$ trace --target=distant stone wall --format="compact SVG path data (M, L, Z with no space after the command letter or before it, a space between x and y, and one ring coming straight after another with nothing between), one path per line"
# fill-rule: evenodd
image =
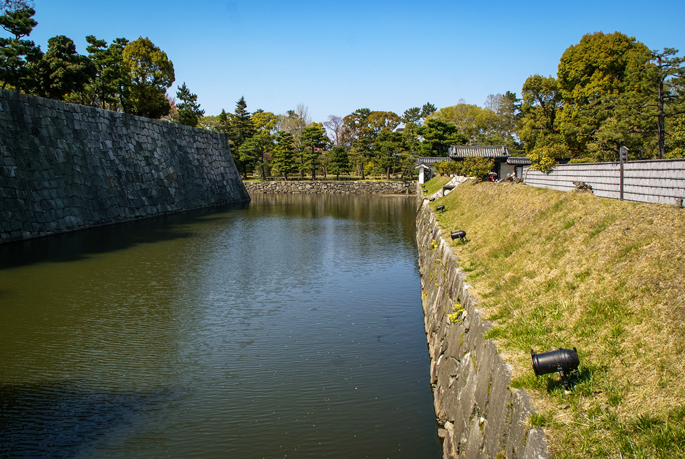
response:
M245 182L245 186L249 194L256 193L283 194L292 193L319 193L342 194L416 194L416 181L390 181L386 182L380 181L275 181L265 182Z
M0 90L0 242L14 241L102 225L234 202L249 200L232 158L226 135L186 126L108 111Z
M550 457L544 432L541 428L529 428L528 419L534 411L528 393L523 390L509 388L513 367L502 359L494 343L482 337L492 325L482 319L478 304L470 294L466 276L459 266L457 257L443 237L435 215L428 206L424 204L417 221L417 237L424 317L429 350L431 383L433 390L435 410L441 428L439 434L443 441L443 458L449 459L465 457L498 459L502 458L543 459ZM460 311L453 323L447 315Z
M685 159L668 160L630 161L624 164L624 200L668 204L679 204L685 197ZM552 173L547 175L538 171L529 170L524 173L525 183L532 186L565 191L574 189L573 181L584 182L592 186L594 194L598 196L619 199L620 195L620 163L593 163L558 165Z

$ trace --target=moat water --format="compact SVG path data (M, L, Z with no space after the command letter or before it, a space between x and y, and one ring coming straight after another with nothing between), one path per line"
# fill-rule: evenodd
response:
M0 246L0 457L165 458L441 458L429 382L429 366L423 325L417 257L412 222L417 207L414 199L403 197L346 197L331 195L256 196L249 205L189 213Z

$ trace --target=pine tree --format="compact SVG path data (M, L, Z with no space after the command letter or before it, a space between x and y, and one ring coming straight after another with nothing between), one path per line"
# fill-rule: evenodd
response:
M318 159L320 155L319 151L326 146L329 141L323 128L322 123L312 123L302 131L301 139L303 150L303 162L302 166L303 170L309 171L312 175L312 180L316 180L316 170L318 167Z
M349 173L351 170L348 154L344 148L340 146L336 146L331 149L331 158L330 162L329 169L331 173L336 174L336 180L339 180L339 175L342 173Z
M288 180L288 174L294 173L297 169L295 163L295 151L293 143L293 134L283 131L279 131L276 135L276 146L273 153L273 157L271 163L274 168L283 175L286 181Z
M200 104L197 104L197 95L190 92L186 85L185 81L178 89L177 94L177 98L182 102L178 104L178 109L176 122L185 125L195 127L198 125L199 120L204 114L204 110L200 110Z

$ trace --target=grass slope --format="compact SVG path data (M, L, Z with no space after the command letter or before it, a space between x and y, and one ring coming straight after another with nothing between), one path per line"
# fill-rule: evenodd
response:
M531 425L545 427L554 457L664 457L685 457L685 211L669 206L624 202L596 197L589 193L565 193L508 183L476 183L470 180L430 206L445 204L447 211L437 214L441 226L445 231L466 230L470 243L452 242L487 318L496 324L488 333L515 368L513 386L527 389L534 398L538 413L531 418ZM582 370L571 391L564 391L556 374L535 378L529 355L531 348L540 353L555 347L578 348Z
M447 183L452 179L450 177L437 176L439 177L435 177L424 184L423 188L427 189L427 191L423 193L424 197L430 196L438 191Z

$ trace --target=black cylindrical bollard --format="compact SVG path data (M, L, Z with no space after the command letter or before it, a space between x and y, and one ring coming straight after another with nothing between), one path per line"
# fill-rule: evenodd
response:
M459 238L459 239L463 240L466 236L466 235L465 231L461 230L457 231L455 231L451 232L451 236L452 240Z
M570 349L560 348L554 351L535 354L531 348L531 355L534 371L536 376L562 371L566 375L567 374L577 369L579 365L579 358L576 349Z

